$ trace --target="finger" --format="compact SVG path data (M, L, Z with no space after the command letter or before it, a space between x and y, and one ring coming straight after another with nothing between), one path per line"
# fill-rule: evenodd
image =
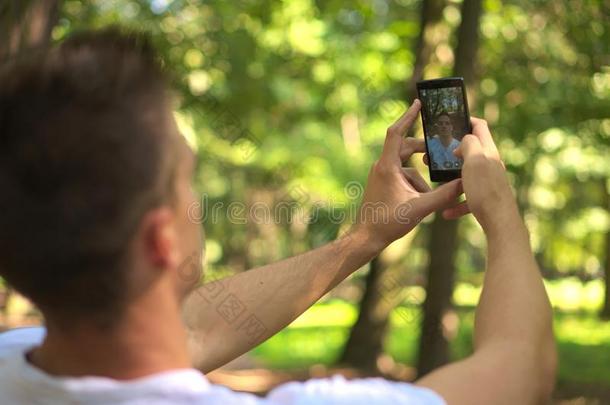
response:
M443 211L443 217L449 220L456 219L465 215L471 212L468 206L467 201L464 201L452 207L448 208Z
M423 163L427 166L429 166L429 160L428 155L426 152L422 157Z
M456 179L452 181L441 185L427 193L421 194L421 200L425 210L424 216L441 209L445 209L456 205L456 200L463 192L462 183L461 179Z
M431 191L431 189L429 185L416 169L412 168L403 168L403 173L406 178L416 191L423 193Z
M421 107L421 103L419 99L415 99L409 108L392 126L399 134L404 135L409 128L410 128L417 117Z
M453 152L455 156L461 159L465 160L477 154L483 154L483 148L479 139L479 138L472 134L468 134L463 137L461 142L459 146Z
M401 146L400 152L400 156L401 162L405 162L409 160L413 153L422 153L426 151L425 142L423 139L418 139L409 137L403 139Z
M497 148L494 142L488 127L487 121L475 117L471 117L472 130L472 134L478 137L481 143L484 147L486 149L497 152Z
M416 99L411 106L393 125L388 128L383 150L380 160L385 160L396 164L400 164L400 151L404 135L409 127L411 126L418 114L421 106L421 103Z

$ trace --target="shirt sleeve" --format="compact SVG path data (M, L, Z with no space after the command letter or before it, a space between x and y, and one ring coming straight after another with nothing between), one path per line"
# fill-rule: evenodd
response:
M348 380L338 375L327 379L314 379L303 382L292 382L280 386L271 391L266 399L268 405L280 404L285 405L324 405L328 404L345 405L446 405L445 401L436 393L430 389L400 382L393 382L380 378L373 378Z

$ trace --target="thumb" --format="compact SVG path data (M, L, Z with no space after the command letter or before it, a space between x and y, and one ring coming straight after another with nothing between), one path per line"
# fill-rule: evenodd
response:
M420 100L416 99L405 113L393 124L388 129L381 157L380 159L390 163L401 164L400 154L401 146L403 142L404 136L415 120L416 119L421 107Z
M459 146L453 152L455 156L464 160L475 154L483 153L482 145L479 139L475 135L469 134L463 137L461 141Z
M420 199L425 216L433 212L451 207L457 204L457 199L463 192L462 182L461 179L456 179L452 181L441 185L431 191L426 193L422 193Z

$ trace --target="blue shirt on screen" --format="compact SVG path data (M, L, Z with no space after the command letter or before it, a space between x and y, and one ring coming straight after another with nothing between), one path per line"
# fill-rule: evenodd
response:
M430 159L433 169L442 170L455 170L461 168L462 161L453 154L453 152L460 144L460 142L454 138L446 149L445 147L437 136L428 139L428 147L430 155Z

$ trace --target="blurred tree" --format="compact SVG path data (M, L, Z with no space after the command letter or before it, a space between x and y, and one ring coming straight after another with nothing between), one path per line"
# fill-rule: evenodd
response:
M436 213L430 231L428 252L430 256L429 266L427 271L428 277L426 288L426 297L423 307L423 314L419 347L418 374L423 375L435 368L449 362L449 353L447 337L447 332L443 326L445 317L450 310L455 278L455 257L458 241L457 236L458 220L449 221L444 219L440 213ZM457 44L455 55L454 76L463 76L467 88L474 88L476 57L479 39L479 21L481 14L482 0L464 0L461 12L461 23L458 31ZM470 105L476 104L472 92L468 96Z
M404 279L395 273L406 273L403 265L393 271L389 268L391 264L381 255L371 262L365 283L363 295L359 304L358 318L351 331L339 362L364 369L374 370L377 366L377 359L383 351L383 345L391 310L398 304L402 295L397 291L405 286L401 283L395 283L387 280ZM438 37L435 32L442 21L442 13L445 6L445 0L423 0L420 6L420 25L416 48L415 61L411 77L407 80L404 92L407 102L411 102L415 97L415 84L422 79L424 70L438 42ZM393 288L383 288L389 285ZM403 248L408 249L408 245Z
M363 294L359 304L358 318L352 328L339 362L354 367L367 370L376 370L378 357L383 351L383 343L388 323L388 317L391 307L384 302L383 297L384 291L382 287L382 275L387 265L378 257L371 261L365 280L365 285Z
M429 62L432 54L438 44L438 37L435 33L443 21L442 14L446 4L446 0L422 0L421 5L421 13L419 34L415 51L415 61L413 70L405 88L405 99L409 102L416 98L416 83L424 78L424 69Z
M610 226L605 233L605 253L603 261L604 273L604 288L605 292L603 304L600 314L602 319L610 320ZM609 183L608 179L603 178L601 182L600 187L606 209L610 214L610 190L608 189Z

